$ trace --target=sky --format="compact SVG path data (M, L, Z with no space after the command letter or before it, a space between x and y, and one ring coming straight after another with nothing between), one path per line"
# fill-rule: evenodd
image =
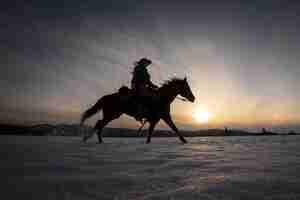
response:
M60 0L42 1L10 1L2 3L0 10L0 46L1 58L0 89L1 93L0 106L0 122L36 124L34 123L78 123L81 113L95 103L101 96L116 92L121 85L129 85L134 62L143 57L151 59L154 63L148 68L153 82L158 84L174 76L181 77L186 76L196 99L196 103L189 103L176 100L171 104L171 113L177 125L181 128L188 129L228 127L239 128L284 127L288 129L300 127L300 108L298 87L300 83L300 47L299 43L300 27L300 3L296 0L256 0L246 1L236 0L218 1L214 0L202 1L153 0L149 1L133 0L64 1ZM138 127L137 123L130 117L123 116L109 125L116 127ZM208 113L210 118L204 122L197 121L192 113L198 110ZM90 120L91 125L101 114Z

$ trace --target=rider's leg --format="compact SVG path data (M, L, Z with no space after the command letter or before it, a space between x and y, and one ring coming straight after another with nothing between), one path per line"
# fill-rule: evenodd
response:
M143 120L144 115L146 111L145 106L145 102L146 98L145 96L146 90L146 86L143 84L138 84L140 85L136 85L136 92L135 90L136 98L135 96L136 102L136 109L137 107L135 119L142 122Z

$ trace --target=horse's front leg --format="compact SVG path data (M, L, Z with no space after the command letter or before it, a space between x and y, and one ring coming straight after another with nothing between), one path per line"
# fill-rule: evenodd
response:
M151 142L151 136L155 127L159 120L154 120L156 121L150 121L150 124L148 132L147 141L146 142L147 144Z
M167 115L162 118L169 126L177 135L179 138L183 143L187 143L186 139L181 135L174 123L173 120L172 120L170 115Z

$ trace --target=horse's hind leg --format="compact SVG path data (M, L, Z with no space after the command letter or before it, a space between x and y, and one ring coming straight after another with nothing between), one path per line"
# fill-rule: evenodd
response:
M104 118L102 120L98 120L94 128L96 131L97 129L98 141L100 143L102 143L103 142L102 137L102 133L103 127L107 125L111 120L112 119L108 119Z
M87 130L84 132L87 132L83 137L83 140L81 141L85 142L88 140L86 139L88 139L93 136L93 135L95 132L94 128L92 131L88 131L88 133Z
M96 124L92 130L87 132L86 133L83 137L82 141L85 142L90 138L96 133L97 133L99 139L99 134L100 136L99 143L103 142L102 141L101 134L101 132L103 128L106 124L103 123L103 120L98 120Z

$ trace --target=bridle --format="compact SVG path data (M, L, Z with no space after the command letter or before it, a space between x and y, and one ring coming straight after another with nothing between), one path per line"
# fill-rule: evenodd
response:
M181 97L176 97L176 99L178 99L182 101L189 101L185 98Z

